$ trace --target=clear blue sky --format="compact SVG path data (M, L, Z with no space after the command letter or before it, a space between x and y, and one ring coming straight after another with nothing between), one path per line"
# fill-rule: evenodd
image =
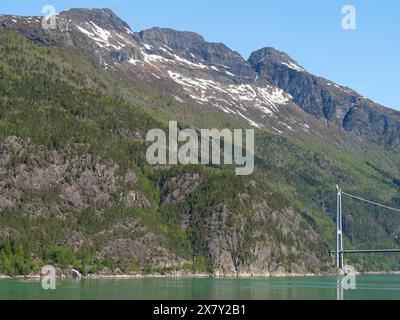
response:
M394 0L256 0L239 1L235 0L81 0L47 0L43 1L29 0L0 1L0 13L22 15L41 15L42 5L53 4L58 12L73 7L110 8L126 21L136 31L156 26L199 32L208 41L223 42L247 58L252 51L267 46L275 47L288 53L303 66L311 72L352 88L364 95L386 106L400 109L400 0ZM341 8L348 4L355 6L357 13L357 29L353 31L346 31L341 28L342 13Z

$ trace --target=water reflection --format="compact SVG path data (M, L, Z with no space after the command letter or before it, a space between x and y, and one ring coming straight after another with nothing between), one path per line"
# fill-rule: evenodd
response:
M337 283L337 299L335 299L339 301L344 300L344 289L342 285L342 279L339 277L338 276Z

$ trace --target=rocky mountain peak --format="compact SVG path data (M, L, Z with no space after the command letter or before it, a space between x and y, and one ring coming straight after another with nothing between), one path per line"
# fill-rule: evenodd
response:
M253 52L248 60L248 61L253 68L257 73L262 73L264 69L267 69L273 67L278 67L282 69L290 69L294 70L298 72L304 72L305 70L293 59L287 54L274 48L270 47L266 47Z
M64 11L60 13L60 17L67 18L71 22L78 25L88 23L93 23L100 27L104 29L110 30L114 30L120 32L126 31L126 29L131 30L128 24L119 18L112 10L108 9L69 9L71 10Z
M251 67L239 53L228 48L225 44L206 42L204 38L197 33L161 28L153 28L148 30L143 31L139 34L143 43L158 51L159 55L172 54L178 56L194 63L200 63L225 69L239 77L245 82L249 82L253 80L255 76L254 72Z
M156 46L167 46L172 49L177 50L192 50L205 45L205 39L197 33L184 31L179 31L167 28L162 28L156 27L140 32L139 34L143 41L144 42Z

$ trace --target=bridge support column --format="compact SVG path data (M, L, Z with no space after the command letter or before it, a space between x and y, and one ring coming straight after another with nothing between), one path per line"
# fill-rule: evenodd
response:
M336 261L336 266L339 270L342 275L344 272L344 259L343 238L343 226L342 205L342 193L341 189L337 184L336 188L337 194L337 203L336 224L336 257L335 255Z

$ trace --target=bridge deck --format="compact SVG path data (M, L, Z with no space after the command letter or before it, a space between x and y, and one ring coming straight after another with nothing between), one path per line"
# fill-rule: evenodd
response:
M347 254L354 254L373 253L400 253L400 249L361 249L359 250L345 250L340 252L340 253ZM334 251L329 252L332 254L333 254L337 253Z

